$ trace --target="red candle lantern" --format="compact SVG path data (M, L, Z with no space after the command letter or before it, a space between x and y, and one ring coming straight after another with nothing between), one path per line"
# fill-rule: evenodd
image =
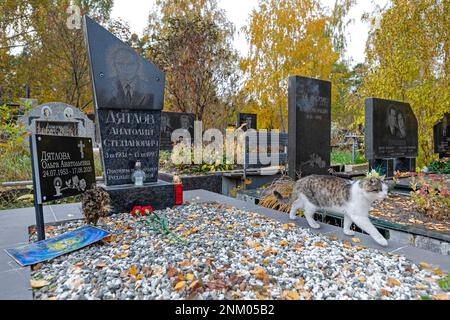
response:
M176 184L174 185L175 193L175 205L182 205L183 203L183 185L181 184Z

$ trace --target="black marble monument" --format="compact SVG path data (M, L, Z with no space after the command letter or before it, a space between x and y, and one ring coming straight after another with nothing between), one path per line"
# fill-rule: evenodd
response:
M415 172L416 158L418 154L418 123L411 106L407 103L389 100L374 98L368 98L365 103L365 157L369 161L371 168L376 170L380 169L382 173L388 177L393 177L396 171L405 172Z
M188 113L166 112L162 112L161 119L161 130L160 149L169 151L173 149L172 134L175 130L180 129L185 129L189 131L191 138L191 142L194 138L194 123L196 118L195 114Z
M445 158L450 157L450 113L446 113L443 119L438 122L434 127L434 147L435 153L439 154L439 158Z
M246 126L244 130L251 129L257 130L257 114L243 113L238 113L237 118L237 128L241 127L245 122Z
M288 101L288 119L289 124L288 137L288 153L289 175L294 179L314 174L327 174L330 166L331 113L331 82L316 79L297 76L293 76L289 78Z
M90 18L85 15L84 22L85 37L90 65L96 115L101 143L101 153L106 186L105 189L111 194L115 212L123 212L131 210L133 205L151 205L155 208L160 209L172 206L174 197L173 186L158 180L158 170L161 122L161 112L163 108L165 79L165 74L154 65L140 56L132 49ZM135 166L139 160L145 173L144 187L134 187L132 177ZM164 199L156 198L155 194L165 194Z

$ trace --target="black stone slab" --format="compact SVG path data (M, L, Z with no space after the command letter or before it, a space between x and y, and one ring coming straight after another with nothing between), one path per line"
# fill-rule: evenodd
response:
M172 134L175 130L180 129L184 129L188 130L191 136L191 142L194 138L194 123L196 118L195 114L187 113L166 112L162 112L161 119L161 137L160 150L173 150Z
M450 113L446 113L443 119L438 122L434 127L434 147L435 153L439 154L440 158L450 157Z
M101 124L100 128L100 132L102 139L102 146L101 150L104 166L104 170L105 180L107 185L124 185L133 183L131 176L134 170L136 161L141 161L142 168L146 175L145 182L156 182L158 174L159 144L160 117L161 113L157 111L122 111L110 109L111 110L98 110L97 113Z
M379 171L388 178L393 177L396 171L405 172L414 172L416 169L416 158L418 154L418 123L411 106L407 103L389 100L374 98L368 98L365 103L365 156L369 161L370 167Z
M418 123L411 106L407 103L389 100L374 98L368 98L365 103L365 155L367 160L394 158L415 158L418 154Z
M288 153L289 175L296 180L301 173L301 177L313 174L327 174L330 166L331 113L331 82L298 76L289 77L289 112L289 133Z
M92 142L94 141L90 138L41 135L33 135L31 138L31 146L34 170L36 176L34 177L36 184L36 196L40 204L51 201L78 195L91 188L96 183Z
M246 126L244 129L244 130L251 129L257 129L257 114L245 113L238 113L237 118L237 126L238 128L242 126L245 122Z
M146 184L140 188L132 185L124 186L101 186L110 194L112 205L112 213L125 213L130 212L136 206L151 206L156 210L161 210L173 207L175 203L174 204L175 195L174 184L168 183L163 181L159 181L155 183Z
M101 151L106 185L110 186L132 184L132 174L137 160L141 161L142 168L146 174L144 183L157 182L161 119L161 111L163 107L165 76L156 66L140 56L131 48L88 17L84 18L85 35L91 69L91 75L99 134L101 142Z

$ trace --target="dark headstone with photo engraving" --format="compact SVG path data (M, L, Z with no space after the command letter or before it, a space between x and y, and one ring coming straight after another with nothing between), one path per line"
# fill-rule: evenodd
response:
M443 119L438 122L434 127L434 147L435 153L439 154L439 157L442 158L450 157L450 113L446 113Z
M418 154L418 123L411 106L407 103L389 100L374 98L368 98L365 103L365 157L369 162L372 169L379 170L388 177L392 177L396 171L405 172L415 172L416 158Z
M166 112L162 112L161 119L161 130L160 149L163 150L169 150L169 151L173 149L174 142L172 142L172 134L175 130L180 129L184 129L189 131L191 138L191 142L194 138L194 125L196 117L195 114L188 113Z
M243 124L247 124L246 125L244 130L249 129L257 129L257 114L243 113L238 113L237 118L237 126L238 128L242 126Z
M113 203L115 204L114 212L131 210L130 206L142 201L141 205L152 205L155 209L163 205L159 201L142 196L152 194L159 188L167 188L167 184L158 181L158 172L161 120L164 98L165 74L156 66L139 55L131 48L90 18L85 15L84 28L88 54L90 64L96 114L101 143L101 152L107 192L114 193ZM143 187L134 187L132 176L135 170L137 162L140 162L145 175ZM114 200L118 198L127 198L128 202L121 204ZM173 200L173 193L168 192L167 199ZM121 190L126 196L120 197Z
M316 79L297 76L291 76L289 80L288 115L289 119L288 144L288 152L289 176L295 179L313 174L327 174L330 166L331 113L331 82Z

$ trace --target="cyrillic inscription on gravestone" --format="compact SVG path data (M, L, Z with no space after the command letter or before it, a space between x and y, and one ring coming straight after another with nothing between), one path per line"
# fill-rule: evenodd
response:
M132 184L131 177L137 160L141 161L142 168L146 175L146 182L157 180L158 172L159 144L159 126L161 113L156 111L122 111L112 109L108 110L97 110L100 126L100 132L102 139L102 154L104 163L105 175L108 185L113 185Z
M72 137L41 135L32 135L31 138L33 157L33 162L36 185L36 195L39 203L43 203L64 198L78 195L91 188L96 183L92 141L92 138Z
M101 150L106 186L133 184L132 175L136 162L140 161L146 174L145 183L157 181L160 137L161 111L163 107L164 96L165 74L154 65L140 56L131 48L91 19L85 16L84 22L85 34L91 70L97 121L99 125L101 144Z

